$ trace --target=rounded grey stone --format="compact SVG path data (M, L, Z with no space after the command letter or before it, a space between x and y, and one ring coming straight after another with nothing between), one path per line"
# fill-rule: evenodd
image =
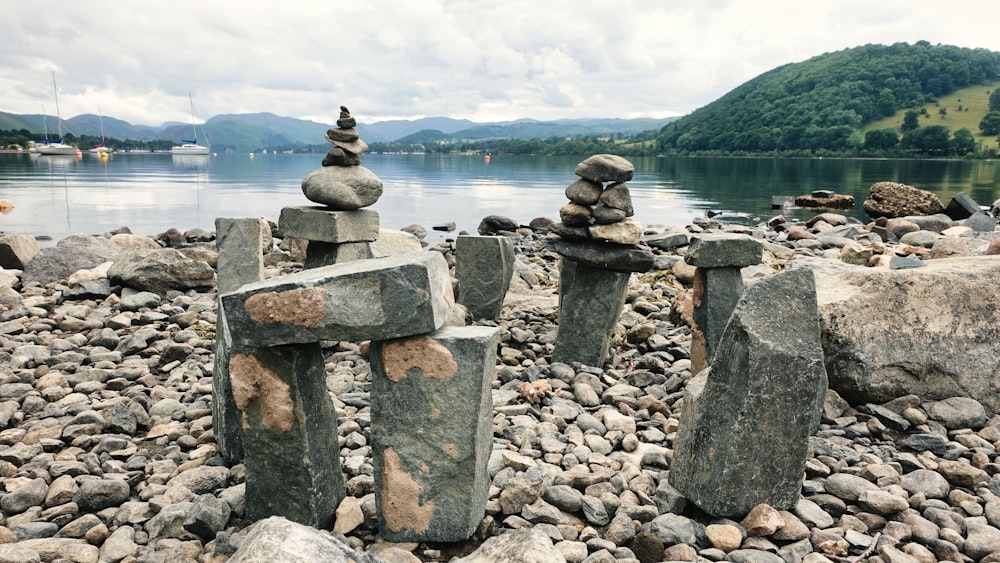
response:
M373 205L383 194L383 184L375 174L363 166L329 166L311 172L302 181L302 190L307 199L335 210L353 210Z

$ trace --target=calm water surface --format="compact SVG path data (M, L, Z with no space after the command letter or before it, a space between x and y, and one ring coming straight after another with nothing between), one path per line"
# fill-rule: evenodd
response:
M0 217L0 231L50 237L41 244L51 244L74 233L103 233L126 225L136 234L154 235L172 227L213 229L216 217L267 217L276 220L284 206L310 205L300 190L301 178L319 166L322 155L223 155L208 157L176 157L165 154L115 154L105 160L86 154L80 158L0 154L0 198L12 202L14 211ZM729 220L753 224L777 213L770 208L772 195L802 195L821 188L856 196L854 216L864 219L861 204L871 183L886 180L898 181L936 192L945 203L958 192L968 192L979 204L988 205L1000 197L1000 165L995 161L941 161L721 158L631 158L637 169L629 184L637 219L645 225L684 224L712 209ZM490 214L506 215L524 224L540 215L558 220L558 209L566 203L564 188L576 178L572 170L584 157L493 157L489 163L479 156L402 155L363 155L363 161L384 183L384 195L375 205L383 227L398 228L415 223L428 227L454 221L459 229L474 232L481 218ZM809 212L793 211L788 215L807 217ZM445 234L432 232L430 238L444 239Z

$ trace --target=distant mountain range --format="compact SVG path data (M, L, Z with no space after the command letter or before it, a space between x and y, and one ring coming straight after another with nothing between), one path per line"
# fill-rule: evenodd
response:
M430 117L412 120L393 120L357 125L362 139L369 143L400 141L414 135L426 138L462 140L499 139L522 139L624 134L632 134L659 129L676 118L654 119L649 118L631 119L567 119L552 121L524 119L514 121L479 123L468 120L443 117ZM201 142L207 140L214 148L244 151L268 148L289 148L325 144L324 133L334 125L264 113L215 115L198 129ZM159 127L132 124L112 117L84 114L62 121L62 131L78 135L100 136L102 120L105 137L146 141L157 139L179 142L192 136L191 125L177 122L166 123ZM43 132L47 124L48 131L54 136L57 129L56 117L37 114L15 114L0 112L0 130L26 130L37 133Z

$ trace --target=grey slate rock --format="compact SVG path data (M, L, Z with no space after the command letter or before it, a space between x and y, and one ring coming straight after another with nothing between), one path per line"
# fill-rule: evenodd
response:
M943 212L950 218L955 221L966 219L970 217L974 214L982 211L981 206L977 203L965 192L960 192L951 199Z
M810 435L817 429L827 386L813 277L812 272L789 270L761 280L746 290L723 333L713 365L688 383L669 478L672 485L709 515L740 518L761 502L778 509L792 509L798 501Z
M317 342L247 350L233 348L229 368L234 399L241 416L246 482L247 515L253 519L281 516L305 525L328 528L332 525L335 511L345 494L337 436L337 420L333 404L325 384L324 356Z
M48 490L48 486L43 478L33 479L0 497L0 509L8 516L22 513L30 507L40 505L45 498Z
M213 539L217 533L225 529L230 517L231 509L228 503L207 492L199 497L190 511L183 527L188 531L207 541Z
M83 480L74 496L74 500L82 512L93 511L95 512L109 507L118 506L129 499L130 487L126 481L118 479L107 479L101 478Z
M490 482L487 465L492 447L491 423L492 409L491 382L493 378L499 332L494 326L447 327L429 335L372 343L370 356L372 369L371 414L372 452L380 536L390 541L461 541L471 536L484 516Z
M215 223L217 236L216 245L218 253L217 262L218 279L217 286L220 294L236 290L243 284L263 279L264 273L262 245L267 228L264 220L256 218L216 218Z
M559 313L559 325L552 361L567 363L578 362L591 366L601 366L607 358L611 335L623 310L630 274L596 267L564 258L560 264Z
M601 196L603 188L601 183L584 179L580 179L571 183L565 190L565 195L570 202L585 206L595 205Z
M995 217L984 211L978 211L968 218L964 220L961 224L970 228L975 232L988 233L993 233L996 229L997 221Z
M684 260L689 264L698 267L710 268L721 267L742 267L759 264L762 258L763 245L761 241L745 235L730 233L710 233L700 234L693 238Z
M316 206L290 206L282 208L279 219L279 225L283 236L330 243L361 242L370 242L378 239L379 223L379 215L375 210L361 209L346 211L338 211Z
M450 308L454 303L447 263L441 253L425 252L395 256L377 260L362 260L310 269L294 274L245 285L239 291L221 295L221 300L235 347L271 346L327 340L382 340L432 332L444 324Z
M894 255L890 258L889 267L892 270L900 270L924 267L925 266L925 262L916 258Z
M553 238L546 241L547 246L567 259L595 268L605 269L610 271L627 273L634 272L645 272L654 268L655 256L651 251L635 246L601 242L567 240L563 238Z
M514 252L513 243L508 237L459 236L456 241L455 256L455 276L459 284L458 302L466 307L476 319L497 319L499 315L514 272Z
M669 250L689 244L690 236L687 231L666 231L662 233L644 236L643 241L650 246L665 250Z
M950 397L939 401L926 402L923 406L930 418L939 422L946 428L951 430L965 428L977 430L983 427L987 420L987 412L983 405L974 399L966 397Z

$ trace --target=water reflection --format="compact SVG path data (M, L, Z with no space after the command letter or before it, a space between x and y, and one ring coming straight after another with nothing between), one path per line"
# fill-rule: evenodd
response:
M0 154L0 196L15 206L10 215L0 216L0 231L52 236L55 242L74 232L103 233L126 225L138 234L153 235L172 227L213 229L215 217L277 217L284 206L310 205L301 193L301 179L320 166L322 155L264 155L251 159L244 154L211 156L117 153L108 159ZM649 158L630 158L637 170L629 184L637 219L645 225L687 224L708 211L719 211L731 217L744 216L741 222L762 221L779 212L770 208L772 195L794 196L825 189L854 196L858 204L850 214L865 220L861 205L872 182L898 181L936 192L944 202L963 190L981 204L988 205L998 198L1000 167L995 161L918 161L815 159L699 158ZM560 207L566 203L565 188L578 177L572 172L583 157L511 157L495 154L487 164L481 156L407 155L365 155L362 163L382 179L385 193L372 208L379 213L381 225L387 228L455 222L460 230L475 231L482 217L492 214L505 215L525 224L535 217L557 218ZM788 211L789 217L809 217L809 211Z

